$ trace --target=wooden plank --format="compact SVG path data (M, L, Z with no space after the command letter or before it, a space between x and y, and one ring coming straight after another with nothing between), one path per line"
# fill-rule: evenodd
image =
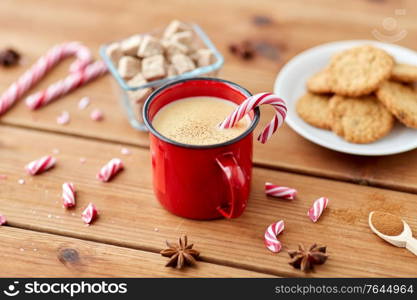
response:
M0 211L8 217L10 225L75 237L127 247L156 251L163 247L164 241L176 239L181 233L187 233L201 252L205 261L223 264L281 276L304 276L300 272L289 267L287 253L272 254L263 246L263 233L268 224L284 218L287 227L280 238L286 249L295 248L300 241L308 245L315 242L326 244L331 258L327 263L309 276L340 276L344 277L369 276L414 276L417 264L414 256L405 249L397 249L380 240L367 227L367 216L370 211L380 209L404 216L412 228L417 231L417 220L415 214L417 204L415 195L281 172L255 168L250 200L246 211L242 217L232 220L198 221L179 218L162 209L152 193L149 152L143 149L131 147L132 155L122 157L127 168L110 183L99 183L94 176L101 166L111 158L119 155L122 146L47 133L4 127L0 128L1 145L0 154L0 172L9 178L0 182ZM59 148L58 161L56 168L39 176L31 177L24 175L23 167L28 161L51 152L55 148ZM265 196L263 186L266 181L297 188L299 195L295 201L276 200ZM63 210L60 199L61 184L65 181L73 181L79 191L76 210ZM320 196L330 197L330 205L319 222L314 225L305 215L312 202ZM95 202L100 212L100 218L91 226L85 227L80 219L80 213L88 202ZM24 178L27 182L23 185L17 184L18 178ZM86 164L79 164L79 157L86 157Z
M2 269L0 277L270 277L270 275L264 274L203 262L199 262L195 267L180 270L164 267L166 259L158 254L82 240L26 230L6 226L0 228L0 238L2 242L2 250L0 254Z
M163 1L126 1L122 4L111 1L42 1L22 1L17 9L15 1L5 1L0 2L0 16L4 25L0 30L0 39L22 51L25 62L23 66L0 72L0 90L6 88L32 62L54 44L70 40L80 40L97 52L100 44L126 36L132 33L148 31L157 26L163 26L172 19L174 9L176 18L198 21L225 56L226 63L219 76L243 85L253 92L266 91L272 88L276 74L285 62L301 51L321 43L343 39L374 39L370 31L381 27L382 19L394 15L396 8L404 9L406 14L397 18L399 27L407 30L408 36L397 43L417 50L417 41L411 37L417 35L417 25L414 21L417 15L413 1L403 1L400 5L391 1L350 1L345 3L329 1L257 1L221 2L203 0L191 7L187 1L172 1L170 6ZM378 158L367 158L342 154L327 150L304 140L286 126L266 145L256 144L254 160L257 164L274 168L380 186L417 193L417 170L409 167L410 161L416 162L416 150L402 155ZM0 118L2 123L36 128L144 146L148 145L147 135L135 131L128 125L123 110L118 104L118 91L111 78L107 76L65 97L59 101L37 112L29 112L21 102L11 112ZM249 38L277 46L279 58L275 61L260 57L252 61L244 62L230 55L227 50L229 43ZM37 87L44 87L65 75L68 65L67 61ZM106 120L100 124L89 120L89 111L98 107L104 111ZM56 117L64 110L70 111L72 123L64 127L56 124ZM85 111L78 111L77 101L86 94L92 98L92 105ZM273 21L271 25L259 27L253 24L254 16L266 16ZM265 124L271 118L271 111L267 109L263 111L261 123ZM214 7L221 7L216 13L216 22L212 21L211 14L206 14ZM31 21L31 33L27 32L27 24L22 19ZM119 16L116 22L109 22L115 15ZM391 170L399 171L392 175Z

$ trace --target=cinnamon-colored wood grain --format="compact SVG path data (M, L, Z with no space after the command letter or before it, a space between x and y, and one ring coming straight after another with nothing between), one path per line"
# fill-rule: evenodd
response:
M313 1L302 0L296 1L200 1L191 5L186 0L158 1L45 1L21 0L18 5L14 0L2 0L0 4L0 37L4 45L11 45L23 53L23 66L0 71L0 90L4 90L13 81L32 63L54 44L71 40L78 40L89 46L98 57L98 46L109 41L164 26L174 18L196 22L204 28L225 57L226 62L219 76L243 85L253 92L267 91L272 89L276 75L285 62L301 51L322 43L345 39L374 39L372 31L376 29L386 34L381 24L386 17L395 17L399 29L407 30L407 36L397 43L412 49L417 49L417 41L411 37L417 35L417 10L413 1L385 1L359 0L342 2L329 0ZM308 142L285 126L267 145L255 144L255 163L262 166L317 176L385 187L417 193L417 170L411 166L417 163L416 150L404 154L386 157L371 158L348 155L334 152ZM143 146L148 146L147 134L137 132L130 127L118 102L118 91L111 77L106 76L36 112L29 112L23 103L19 103L13 110L0 118L0 123L34 128ZM231 55L228 51L229 43L242 41L248 38L256 42L264 54L251 61L243 61ZM38 85L37 89L44 87L66 74L67 61ZM72 120L68 126L56 125L56 118L62 110L70 111ZM94 108L101 108L105 114L105 121L98 123L89 120L89 112ZM85 111L78 111L77 100L86 95L92 99L92 105ZM262 123L268 122L272 112L264 108L262 116ZM254 20L260 16L269 20L266 25L256 25ZM403 9L401 14L396 13L396 9Z
M417 204L415 195L317 178L258 168L254 169L252 191L247 209L241 217L233 220L198 221L185 219L172 215L161 207L153 195L150 168L150 153L145 149L130 146L131 155L121 155L120 150L122 146L104 142L94 141L31 130L2 126L0 130L1 144L0 159L0 173L7 175L7 179L0 181L0 211L7 216L10 226L35 230L154 252L163 247L165 240L174 240L182 233L187 233L190 239L202 253L203 260L209 262L281 276L304 276L304 274L289 267L287 253L272 254L263 245L263 235L266 227L271 223L281 219L285 221L286 229L280 237L285 250L295 248L299 242L308 245L314 243L327 244L330 260L308 276L364 277L371 276L415 276L417 263L414 256L406 250L393 247L375 236L367 226L367 216L370 211L379 209L403 216L413 229L417 231L417 220L415 214ZM41 175L32 177L26 176L23 168L25 164L33 159L52 152L54 148L59 148L59 154L55 154L58 161L55 168ZM94 178L100 167L112 157L121 157L127 167L109 183L102 183ZM297 198L292 201L269 198L264 195L264 185L266 181L296 188L299 192ZM63 210L61 200L61 186L64 181L74 182L77 190L77 207L73 210ZM330 197L329 207L317 223L312 223L306 215L308 208L320 196ZM90 202L95 203L101 215L93 225L86 227L80 219L81 211ZM24 185L17 184L20 177L26 180ZM79 162L80 157L86 158L85 165Z
M193 267L180 270L164 267L167 259L158 254L132 249L92 242L49 234L30 231L5 226L0 228L0 238L2 242L2 249L0 256L2 271L0 277L191 277L270 277L270 275L202 262Z

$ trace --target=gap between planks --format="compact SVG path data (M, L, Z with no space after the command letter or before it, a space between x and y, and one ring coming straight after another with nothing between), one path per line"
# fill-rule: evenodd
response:
M417 190L416 189L404 187L393 184L387 184L364 178L347 178L335 175L334 176L330 176L311 170L305 170L298 168L270 165L262 163L253 162L254 167L270 170L274 170L289 173L314 177L324 179L349 183L356 185L375 187L382 189L409 193L412 194L417 194ZM115 141L110 139L100 138L101 137L90 136L44 128L35 128L19 124L4 123L0 121L0 125L4 127L24 129L25 130L39 132L45 132L50 134L61 135L89 141L93 141L116 145L122 145L140 149L149 149L148 145L143 145L132 143Z
M71 238L77 240L118 247L128 249L158 254L158 256L161 249L158 249L154 247L136 246L131 245L127 243L120 242L107 240L105 239L87 238L81 235L75 234L68 234L62 233L58 234L52 230L48 230L44 228L33 226L25 226L24 224L20 224L16 222L8 222L7 225L2 225L5 227L9 227L24 230L31 232L41 233L61 237ZM225 260L209 258L202 255L200 257L200 261L211 264L233 268L242 270L264 274L268 276L283 277L289 277L298 278L293 273L279 272L271 272L270 270L263 268L258 268L251 265L242 264L238 264Z

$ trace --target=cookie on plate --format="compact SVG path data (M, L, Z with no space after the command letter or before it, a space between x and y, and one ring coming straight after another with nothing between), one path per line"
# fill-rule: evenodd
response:
M394 124L394 118L390 112L381 104L375 96L371 95L358 98L346 97L334 95L330 100L329 105L332 131L349 142L356 143L371 143L387 135L391 130Z
M329 67L330 81L330 85L334 93L345 96L356 97L369 94L377 89L382 82L390 77L394 64L393 58L383 50L369 45L365 45L352 48L344 51L332 57Z
M396 64L393 69L392 72L390 80L391 79L392 80L406 83L417 82L417 66L410 65L406 64Z
M332 91L330 85L329 73L327 70L323 70L319 72L318 72L308 79L307 84L307 88L310 92L322 94L323 93L331 93Z
M298 114L303 120L312 125L319 128L326 129L330 129L329 108L329 102L330 96L307 93L299 99L296 105L296 110Z
M399 83L390 81L385 81L380 87L377 92L377 96L380 101L385 105L390 112L394 114L397 119L402 123L408 127L417 128L417 91L411 87L403 85Z

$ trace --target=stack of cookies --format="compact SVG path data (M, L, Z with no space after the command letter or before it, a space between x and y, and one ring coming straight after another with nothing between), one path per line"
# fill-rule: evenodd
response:
M413 86L417 81L417 66L396 63L392 56L381 49L368 45L363 45L346 50L333 56L328 66L323 70L312 76L307 83L308 92L298 100L296 107L297 112L302 119L313 126L324 129L331 130L349 142L354 143L370 143L382 138L390 132L396 119L403 124L408 127L417 129L417 92Z

